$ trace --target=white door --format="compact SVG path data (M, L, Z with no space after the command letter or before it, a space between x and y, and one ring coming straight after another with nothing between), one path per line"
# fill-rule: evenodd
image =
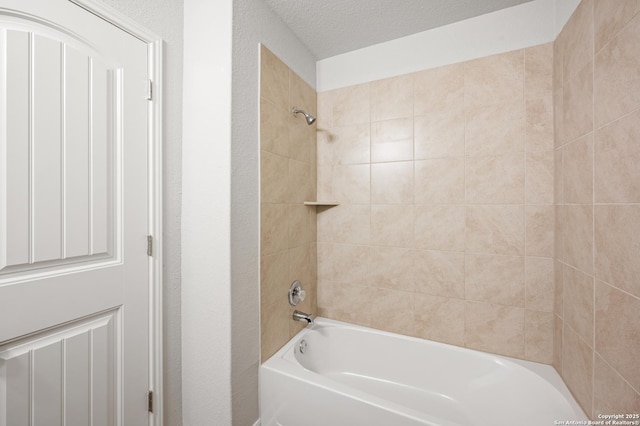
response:
M0 426L42 425L148 425L147 394L149 387L149 258L147 254L148 214L148 103L146 93L148 79L147 44L66 0L0 0Z

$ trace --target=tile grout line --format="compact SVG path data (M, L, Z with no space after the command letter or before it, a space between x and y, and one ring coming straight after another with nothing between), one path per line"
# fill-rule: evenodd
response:
M594 348L595 357L596 356L602 360L622 381L632 390L636 393L639 398L640 396L640 390L636 389L632 384L628 382L626 378L615 368L606 360L604 356L600 355Z
M467 206L468 199L467 188L467 135L468 131L467 126L467 107L466 103L467 95L467 64L462 64L462 85L463 97L462 101L463 119L463 132L464 136L463 145L463 175L464 209L464 245L462 265L463 267L463 295L464 299L463 304L463 334L462 339L463 347L468 347L469 342L467 328L467 280L466 276L467 264Z
M592 322L592 366L591 389L591 411L590 416L594 418L596 405L595 400L595 377L596 337L596 265L596 244L595 207L596 195L595 176L596 172L595 147L596 142L595 131L596 116L595 109L596 100L595 99L595 63L596 59L595 44L595 0L592 3L591 25L592 39L591 53L592 73L591 89L592 91L592 123L591 127L592 135L591 153L592 159L592 177L592 204L591 208L592 214L592 270L593 274L592 283L592 303L593 309Z
M526 49L522 49L522 82L523 132L523 178L523 204L522 208L523 218L522 231L524 235L523 246L524 296L523 307L524 305L523 316L523 350L526 358L527 352L527 318L526 311L528 307L527 300L527 264L526 259L527 255L526 210L526 204L528 200L527 193L528 172L527 161L527 144L528 140L527 125L527 119L526 78L527 56Z

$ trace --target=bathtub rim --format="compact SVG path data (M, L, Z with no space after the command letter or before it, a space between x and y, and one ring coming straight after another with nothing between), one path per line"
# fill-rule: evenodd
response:
M464 426L464 425L429 415L385 399L335 381L314 371L307 369L300 364L295 357L294 350L295 344L307 333L321 326L348 327L358 329L364 328L356 325L328 319L321 317L316 317L312 326L305 327L290 339L283 347L260 366L260 371L259 375L261 422L272 420L265 418L262 390L265 372L282 375L294 380L298 380L310 385L368 405L376 406L400 416L416 421L427 426ZM403 336L392 333L384 333L391 336Z
M263 382L262 377L264 370L270 370L307 383L363 402L380 404L391 411L403 416L417 419L421 421L434 421L445 426L449 425L453 426L459 424L437 417L430 416L416 410L395 403L335 381L316 372L303 367L295 357L294 349L297 342L306 334L321 327L343 328L371 333L377 335L430 345L458 352L472 352L480 357L501 363L514 364L531 372L554 387L567 402L576 414L576 420L588 420L588 417L556 370L552 365L535 362L445 343L376 329L369 327L321 317L315 317L314 324L304 328L297 333L281 348L273 355L260 365L260 388ZM262 401L262 392L259 397Z

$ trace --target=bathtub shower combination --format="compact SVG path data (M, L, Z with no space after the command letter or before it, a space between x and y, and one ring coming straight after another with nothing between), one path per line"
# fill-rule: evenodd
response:
M552 366L485 353L435 342L393 334L318 317L313 324L300 332L261 366L261 400L262 426L394 426L417 425L448 426L498 426L502 425L535 426L555 425L555 421L588 420Z

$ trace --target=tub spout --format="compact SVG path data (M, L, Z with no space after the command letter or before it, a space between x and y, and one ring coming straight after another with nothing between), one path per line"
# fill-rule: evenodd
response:
M294 320L298 321L305 322L309 325L313 325L314 316L297 310L295 310L292 316Z

